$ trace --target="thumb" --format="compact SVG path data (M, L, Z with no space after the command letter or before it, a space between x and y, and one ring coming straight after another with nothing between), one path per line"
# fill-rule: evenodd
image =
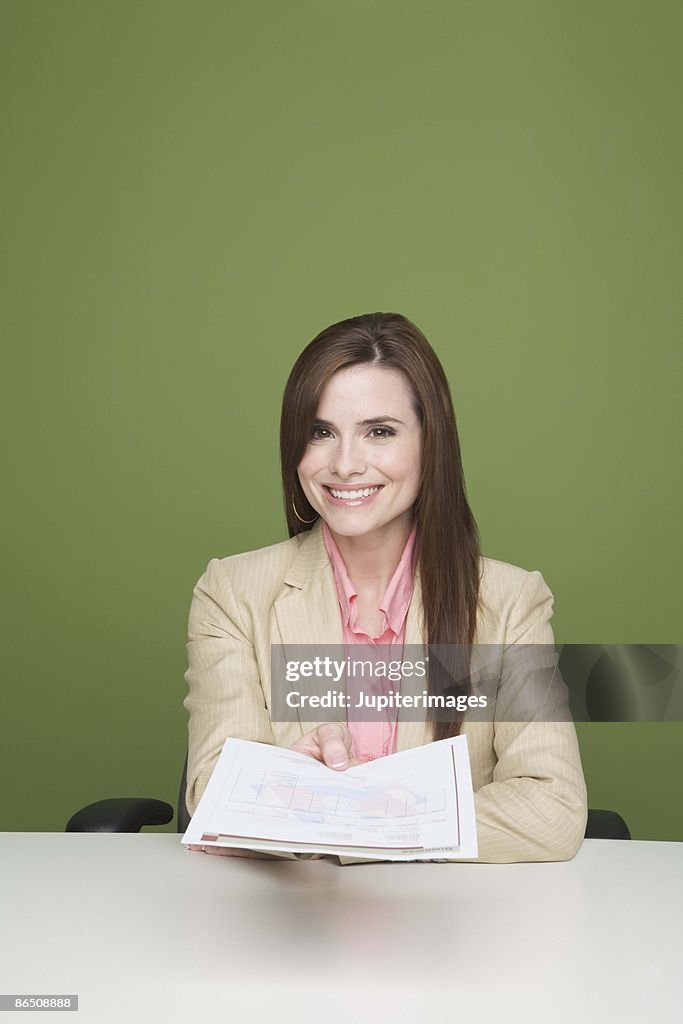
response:
M344 725L331 723L318 729L318 741L323 761L329 767L336 770L342 770L348 767L351 758L352 738L349 730Z

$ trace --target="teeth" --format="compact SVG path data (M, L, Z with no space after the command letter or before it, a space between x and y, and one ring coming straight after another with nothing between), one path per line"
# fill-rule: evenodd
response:
M336 499L357 500L363 497L367 497L377 492L380 488L378 487L374 487L361 490L349 490L341 491L330 488L331 493Z

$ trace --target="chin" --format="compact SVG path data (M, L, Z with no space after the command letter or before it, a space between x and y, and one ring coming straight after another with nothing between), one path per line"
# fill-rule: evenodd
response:
M334 532L342 536L353 537L357 537L364 536L373 532L380 528L382 524L372 524L370 525L358 523L348 523L332 521L328 519L326 521L329 528Z

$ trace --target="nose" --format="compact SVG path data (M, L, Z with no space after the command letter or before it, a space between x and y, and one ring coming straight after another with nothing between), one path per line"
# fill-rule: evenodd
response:
M366 461L363 451L361 442L352 437L345 440L341 439L337 442L331 454L329 467L332 474L342 479L346 479L355 474L364 474L366 467Z

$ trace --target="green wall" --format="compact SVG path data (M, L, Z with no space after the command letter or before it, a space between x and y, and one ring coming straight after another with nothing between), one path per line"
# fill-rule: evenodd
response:
M347 316L380 309L404 312L426 332L448 371L460 425L469 490L487 555L541 570L556 595L556 636L563 642L680 643L680 314L680 5L674 2L453 0L1 0L0 69L3 125L2 262L4 496L2 733L4 829L61 830L73 810L102 796L148 794L174 801L185 743L185 630L192 588L209 559L285 538L278 474L277 429L282 388L294 357L323 326ZM579 731L592 805L619 808L639 839L683 839L678 781L683 767L683 725L582 725Z

